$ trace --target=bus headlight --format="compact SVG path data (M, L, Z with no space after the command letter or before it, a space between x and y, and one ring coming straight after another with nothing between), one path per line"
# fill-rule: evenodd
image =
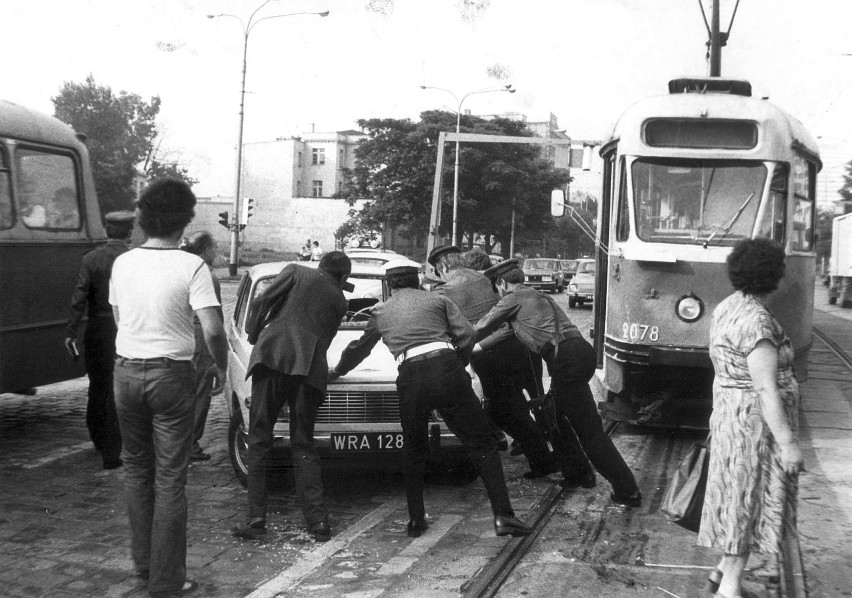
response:
M704 309L704 305L700 298L691 293L682 297L677 301L676 308L676 314L682 321L691 322L698 320L703 315Z

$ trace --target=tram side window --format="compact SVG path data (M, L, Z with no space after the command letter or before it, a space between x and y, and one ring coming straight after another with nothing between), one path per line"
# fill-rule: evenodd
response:
M629 211L629 205L627 189L627 179L625 162L622 157L620 172L620 181L618 201L618 209L616 237L618 241L625 241L628 239L630 226Z
M8 161L4 150L0 147L0 230L11 228L13 224L13 216L11 192L10 191L11 187L9 175Z
M78 230L81 222L75 165L73 160L70 156L20 148L17 153L18 167L20 174L20 201L19 208L22 220L27 227L62 230Z
M815 165L798 155L794 157L793 170L794 195L793 218L791 230L791 249L795 251L811 251L813 247L814 208L815 188Z
M789 168L788 164L776 164L771 181L767 204L763 209L763 212L757 232L757 236L772 239L780 243L784 243L784 238L788 190Z

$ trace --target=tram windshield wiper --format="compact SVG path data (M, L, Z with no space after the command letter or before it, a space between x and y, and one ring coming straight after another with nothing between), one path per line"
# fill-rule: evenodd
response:
M716 227L704 243L705 249L720 231L724 233L720 238L720 240L728 234L743 212L755 195L753 191L746 199L737 211L730 219L728 223L724 223Z

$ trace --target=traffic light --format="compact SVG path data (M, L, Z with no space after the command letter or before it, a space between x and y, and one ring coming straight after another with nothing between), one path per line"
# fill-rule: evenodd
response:
M224 211L219 213L219 224L223 226L227 229L229 228L229 215L228 211Z
M251 216L254 208L254 198L244 198L242 209L242 214L241 223L246 224Z

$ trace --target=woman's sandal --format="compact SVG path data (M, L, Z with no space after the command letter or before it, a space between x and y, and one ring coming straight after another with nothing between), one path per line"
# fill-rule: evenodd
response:
M721 582L722 580L723 574L718 568L711 571L708 577L704 587L704 591L708 593L713 595L717 594Z

